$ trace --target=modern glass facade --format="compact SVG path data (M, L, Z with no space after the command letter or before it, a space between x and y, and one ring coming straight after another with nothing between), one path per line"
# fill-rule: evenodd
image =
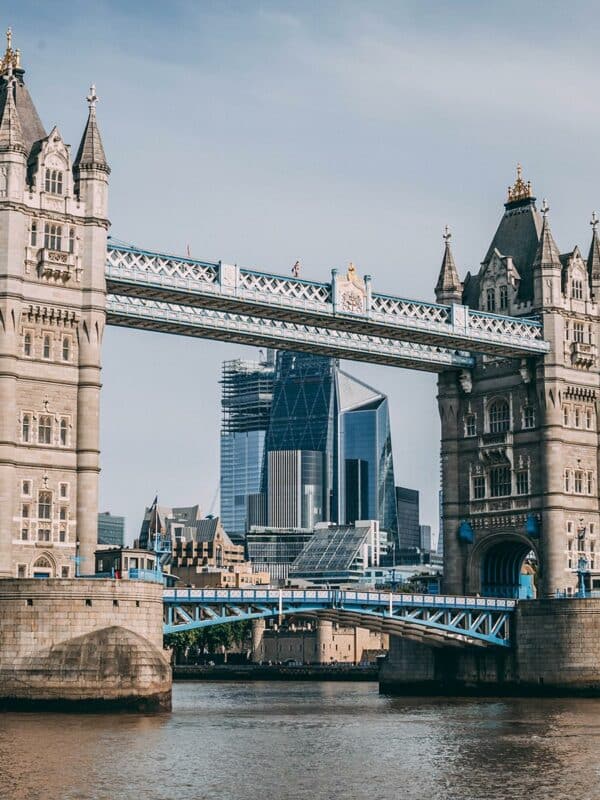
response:
M220 513L223 526L228 534L237 538L243 537L247 529L249 500L250 496L260 492L266 432L270 417L274 375L274 353L269 351L262 361L233 360L224 362L222 372L222 422L220 448Z
M334 381L336 362L329 358L300 353L278 352L277 357L272 406L266 442L265 469L263 475L263 490L267 496L268 525L279 527L287 526L310 527L316 522L330 519L337 474L335 454L335 388Z
M115 516L108 512L98 513L98 529L97 538L98 544L117 546L124 546L124 536L125 518L121 516Z
M403 487L396 487L399 541L400 549L404 550L408 548L420 548L419 502L419 491Z
M339 451L345 468L340 471L338 498L338 520L350 525L358 519L374 519L379 521L381 529L387 532L391 544L396 544L398 527L388 401L386 396L340 370L337 377L338 409L338 431Z

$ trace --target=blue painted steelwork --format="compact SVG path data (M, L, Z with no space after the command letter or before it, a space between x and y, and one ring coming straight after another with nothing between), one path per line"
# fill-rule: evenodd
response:
M426 642L510 647L510 619L516 608L516 601L508 599L412 594L311 589L298 590L248 589L171 589L164 592L165 621L164 628L165 634L205 627L222 623L290 615L303 616L323 616L399 635L418 636Z
M400 342L430 347L433 358L435 348L509 356L542 355L549 351L540 322L531 318L516 318L476 311L461 305L446 306L372 292L370 277L354 283L351 303L348 299L348 280L333 270L330 284L239 268L235 265L202 261L147 250L110 241L108 245L106 271L107 291L117 300L125 298L154 303L158 324L164 322L162 305L179 306L232 315L242 315L251 322L270 320L312 327L319 332L343 331L389 342ZM126 324L114 320L109 312L108 324Z

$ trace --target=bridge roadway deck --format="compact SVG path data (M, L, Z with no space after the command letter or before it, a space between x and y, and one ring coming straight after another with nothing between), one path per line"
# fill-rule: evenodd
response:
M382 592L345 591L334 589L164 589L165 618L164 633L173 633L229 622L283 616L315 616L407 637L439 646L511 646L510 620L517 604L517 600L439 595L401 594Z
M146 327L152 327L153 319L159 331L164 323L164 311L175 308L204 309L219 314L237 315L253 321L267 320L330 331L334 331L455 351L476 352L508 357L545 354L549 349L539 322L533 319L508 317L476 311L460 305L446 306L373 293L370 278L365 278L365 295L359 310L351 311L344 305L338 291L339 278L334 270L331 283L322 283L248 270L221 263L206 262L109 243L106 268L107 292L116 297L134 299L146 310ZM135 323L136 315L127 316L122 307L120 318L113 305L109 310L109 324L127 324L128 319ZM176 332L185 333L182 324Z

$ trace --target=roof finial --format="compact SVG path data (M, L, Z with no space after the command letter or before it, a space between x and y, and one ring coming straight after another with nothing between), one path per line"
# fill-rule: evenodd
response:
M12 48L12 30L9 26L6 32L7 47L7 51L10 51Z
M512 202L532 197L532 189L530 180L526 184L522 177L522 165L517 162L516 169L516 179L514 185L508 188L508 202Z
M593 211L591 217L590 224L593 228L593 232L596 233L596 231L599 221L598 217L595 211Z
M7 74L12 75L12 70L20 68L20 50L12 50L12 29L9 27L6 32L7 47L4 55L0 61L0 74L3 75Z
M90 111L95 111L95 106L99 99L96 93L96 88L94 83L90 87L90 94L86 97Z
M449 242L452 236L452 234L450 228L448 224L446 224L444 228L444 232L442 237L447 245L449 245Z
M543 198L542 203L541 209L540 209L545 221L547 215L550 208L547 203L546 198Z

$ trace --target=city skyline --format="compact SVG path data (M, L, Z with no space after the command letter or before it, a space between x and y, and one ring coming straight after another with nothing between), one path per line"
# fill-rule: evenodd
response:
M372 273L376 289L431 299L442 255L441 231L448 221L454 230L453 246L460 275L477 267L490 242L516 162L521 161L539 197L549 195L556 238L586 248L599 166L594 162L593 36L587 4L573 4L568 11L545 6L484 8L467 15L439 6L375 4L368 13L357 4L331 4L313 21L309 7L265 3L257 10L234 4L220 11L175 2L166 14L158 4L119 6L113 3L76 9L59 2L51 13L26 2L10 13L16 45L21 48L28 84L47 129L57 121L66 140L76 146L84 114L83 99L92 80L98 84L98 113L111 170L112 235L170 250L223 259L287 273L300 257L303 276L327 280L330 268L354 259L361 274ZM196 496L209 513L216 484L202 478L215 473L218 444L218 373L223 359L248 356L248 348L109 330L105 336L102 447L101 507L126 515L129 539L138 528L140 510L157 489L174 504ZM439 429L433 376L360 366L354 372L389 395L395 450L407 454L396 463L397 483L421 490L424 520L436 521ZM187 391L175 399L165 373L187 377ZM166 97L180 126L156 114L156 97ZM477 33L494 27L496 48L475 45ZM72 70L70 49L54 46L69 39L75 46L79 69ZM550 113L557 92L566 97L560 116ZM563 157L576 135L579 147L570 160ZM508 24L519 7L520 26ZM578 60L570 59L576 41Z

